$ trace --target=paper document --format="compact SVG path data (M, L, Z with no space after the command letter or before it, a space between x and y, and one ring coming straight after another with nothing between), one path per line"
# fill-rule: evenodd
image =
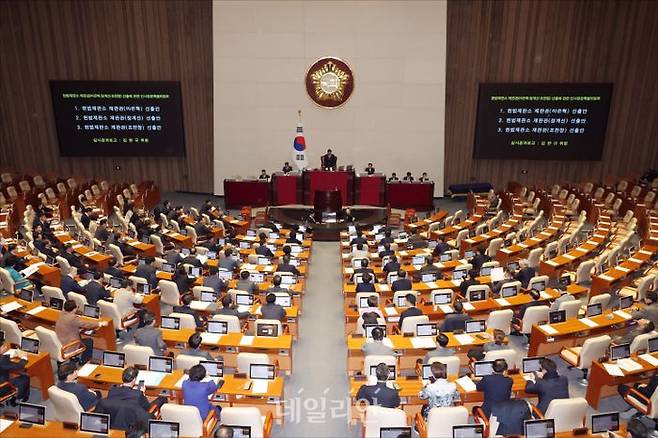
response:
M547 324L543 324L545 325L540 325L539 328L543 330L546 333L550 335L554 335L554 334L558 333L558 330Z
M631 319L632 317L631 315L626 312L621 310L617 310L617 311L612 312L616 315L626 320Z
M474 339L471 335L467 334L458 334L460 335L455 335L455 339L462 345L469 345L473 343Z
M644 367L633 360L629 358L624 358L626 359L620 359L617 361L617 365L624 370L630 372L640 370Z
M378 287L379 291L383 291L387 292L391 290L389 286L385 284L379 284Z
M252 387L251 389L252 393L257 394L263 394L268 392L269 380L261 379L254 379L256 380L252 380Z
M571 260L571 261L577 258L575 257L577 256L574 256L570 254L564 254L563 256L569 260Z
M644 250L641 250L638 252L644 255L648 255L651 256L652 254L652 252Z
M240 270L255 270L257 266L257 265L247 263L240 265Z
M408 254L408 252L406 251L399 251L399 255L402 257L406 257Z
M350 274L350 275L354 273L354 269L350 267L346 267L344 270L344 271L346 274Z
M632 271L633 270L620 266L616 266L618 267L614 268L625 273L628 273Z
M471 392L476 390L476 386L474 382L468 376L464 376L454 381L463 389L467 392Z
M240 341L240 345L243 346L248 346L252 345L254 340L254 336L249 336L243 335Z
M83 365L78 371L78 375L83 377L87 377L91 375L96 369L98 365L94 364L88 364L90 363Z
M574 249L574 251L581 253L586 253L588 252L587 249L583 248L579 248L581 247Z
M35 315L47 309L43 306L38 306L28 311L27 313L31 315Z
M413 348L420 349L429 349L437 347L434 341L431 336L427 336L429 337L415 337L411 339L411 343L413 347Z
M26 278L35 273L39 270L39 265L40 267L41 263L37 263L29 266L19 272Z
M548 264L549 264L549 265L554 267L558 266L558 263L552 260L548 260L544 262Z
M646 353L639 356L639 357L653 366L658 366L658 358L655 357L651 354Z
M644 261L634 258L629 258L628 260L631 262L639 264L642 264L643 262Z
M394 316L398 314L396 309L393 307L385 307L384 309L387 316Z
M158 386L161 382L168 374L161 372L148 371L140 370L137 377L137 382L144 380L146 387L151 387Z
M24 306L20 303L16 301L12 301L12 302L0 306L0 311L3 313L7 313L18 309Z
M462 281L463 280L451 280L451 282L452 282L454 286L460 286L460 285Z
M213 303L209 302L198 301L194 300L195 301L190 302L190 308L194 310L200 311L204 311L208 309Z
M383 344L392 349L394 348L394 345L391 339L387 337L384 337L382 341Z
M543 299L547 300L552 298L552 297L549 293L545 291L541 291L540 293L540 297Z
M250 312L252 306L248 305L238 305L237 308L238 312L242 313L246 312Z
M598 277L606 281L611 282L615 280L615 278L604 274L603 274Z
M467 311L471 311L475 309L475 308L471 303L467 302L463 302L463 309Z
M495 300L499 305L504 306L510 306L511 304L507 299L503 298L499 298Z
M454 313L454 311L451 305L445 304L442 304L437 306L443 313Z
M0 419L0 434L10 426L15 422L10 420L4 419Z
M581 322L589 327L594 328L599 326L599 324L595 322L588 318L583 318L579 320Z
M610 376L624 376L624 374L620 367L614 364L603 363L604 367Z
M218 333L214 333L202 332L200 334L202 341L203 344L211 344L215 345L218 344L221 339L222 335Z

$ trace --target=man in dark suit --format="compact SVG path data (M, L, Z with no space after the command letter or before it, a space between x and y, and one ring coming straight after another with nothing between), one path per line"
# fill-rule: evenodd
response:
M389 373L389 368L384 362L377 365L376 371L377 383L376 385L369 385L365 384L360 387L355 398L358 400L363 400L367 401L369 405L373 405L391 408L397 408L400 404L400 398L398 393L395 389L389 388L386 384Z
M84 411L88 411L97 404L100 399L100 393L95 393L89 390L88 387L77 382L77 364L73 361L69 361L61 364L58 370L58 380L57 387L63 390L74 394L78 400Z
M239 312L233 304L232 298L228 293L222 297L221 303L222 301L222 308L217 310L214 314L222 315L235 316L241 319L245 319L250 316L250 312Z
M355 237L351 239L350 244L350 246L361 244L365 245L367 244L367 240L363 235L362 230L358 229L357 229Z
M529 267L526 260L521 260L519 263L520 268L516 274L515 273L514 279L521 282L524 289L528 287L530 280L535 276L536 272L534 268Z
M539 301L541 297L540 292L533 289L527 293L532 297L533 301L523 305L519 308L516 317L520 320L522 320L524 316L527 309L534 306L539 306L545 304Z
M337 164L337 157L333 154L331 149L328 149L326 154L321 157L321 165L323 169L330 170L336 170Z
M233 252L231 248L226 248L224 251L224 257L219 259L219 268L226 269L233 272L239 269L240 263L238 259L233 258Z
M388 228L384 230L384 237L379 241L379 245L390 244L394 242L393 236L392 238L392 233L391 229Z
M483 264L491 260L491 258L485 254L485 248L481 247L472 259L471 262L473 269L474 270L479 273L481 269Z
M441 332L452 332L456 330L464 330L466 322L472 319L469 315L463 312L463 306L462 302L458 300L454 303L453 308L455 312L450 314L446 315L443 323L440 329Z
M368 165L365 169L365 173L368 175L372 175L375 173L375 169L373 163L368 163Z
M398 279L393 282L391 288L395 292L402 290L412 290L412 281L406 278L407 274L404 270L400 269L398 272Z
M117 267L117 261L113 256L109 261L109 265L105 272L107 274L113 277L120 278L125 278L125 276L122 270Z
M561 376L557 373L557 366L551 359L545 358L541 360L541 375L535 372L534 375L535 381L527 381L525 391L530 394L538 394L539 402L537 406L542 413L546 413L547 408L552 400L569 398L569 383L567 377Z
M437 241L437 244L432 253L433 258L434 257L439 257L445 252L450 250L452 248L444 241L443 237L439 237Z
M111 297L111 295L108 290L106 290L100 282L104 275L99 271L95 271L93 274L94 276L93 280L89 281L83 288L83 291L88 303L95 306L99 300L103 299L104 300Z
M72 244L67 244L66 247L65 251L60 255L65 259L66 259L70 266L74 267L79 269L83 267L82 263L79 258L75 255L74 251L73 246Z
M407 317L418 316L423 315L422 311L416 307L416 297L413 293L408 293L405 297L407 302L409 306L401 314L399 320L399 326L401 329L404 319Z
M441 272L439 268L433 264L433 259L430 255L426 259L426 263L418 272L416 276L416 280L421 282L423 275L433 275L435 280L441 278Z
M193 249L190 249L190 254L183 258L182 262L180 263L187 264L192 265L192 266L201 268L203 265L200 260L196 257L196 252L195 248L191 248Z
M209 268L208 276L204 277L203 286L212 288L214 292L218 295L228 286L218 275L219 271L218 267L214 266L210 266Z
M527 402L523 399L512 399L494 404L491 409L491 416L496 416L500 425L496 433L497 436L521 436L524 432L524 421L531 419L531 413Z
M74 292L80 294L84 294L83 288L73 277L71 271L66 275L62 275L60 282L60 288L67 299L68 297L68 292Z
M19 355L25 356L16 361L11 359L9 355L0 355L0 382L7 382L7 381L15 387L17 391L16 398L24 402L28 401L30 389L30 378L25 374L21 374L10 379L10 372L16 372L24 369L28 362L26 353L20 351ZM0 395L4 395L2 392Z
M300 273L296 266L292 265L290 262L290 255L287 255L283 256L282 261L278 266L276 272L290 272L299 277Z
M382 245L384 247L378 254L379 258L382 259L385 257L390 256L391 256L395 253L391 250L390 245L391 244L386 243Z
M375 286L371 283L372 279L372 276L368 273L364 273L362 277L362 282L357 284L356 288L356 292L376 292Z
M413 249L423 248L427 248L428 246L428 241L422 236L418 233L418 230L414 230L413 234L408 238L407 242L407 246L411 247Z
M357 274L369 274L374 277L374 273L373 269L369 268L369 262L367 258L365 258L361 260L360 266L359 268L355 268L352 277L352 281L354 281L354 276Z
M486 415L490 417L492 407L497 404L506 401L510 399L513 380L504 374L508 367L507 362L503 359L496 359L492 366L494 373L486 376L476 383L477 390L484 393L484 401L482 408Z
M397 272L400 268L401 266L397 259L396 255L391 255L389 260L383 268L383 271L387 273L387 274L391 272Z
M107 226L107 219L102 219L99 224L95 232L94 237L102 242L106 242L110 235L110 233Z
M157 287L158 280L156 276L156 268L154 267L154 263L155 259L152 257L145 257L145 263L137 266L134 275L142 278L146 279L152 289Z
M463 279L459 287L460 289L460 293L462 297L467 298L467 292L469 287L473 285L479 285L479 283L476 279L479 271L473 269L468 272L466 279Z
M91 221L90 214L92 210L90 208L86 207L84 209L83 207L81 214L80 221L85 228L88 229Z
M133 367L127 367L122 374L122 384L118 386L114 386L109 389L106 400L116 400L127 406L131 406L131 409L145 411L149 417L150 412L154 406L160 407L167 401L166 397L158 397L154 402L150 403L143 393L143 389L140 389L136 380L139 373L137 369Z
M266 245L266 236L263 234L261 234L259 242L259 245L254 252L260 256L271 258L274 256L274 255L270 249Z
M173 306L173 311L176 313L188 314L193 316L197 327L203 327L204 322L197 311L193 310L190 306L190 304L193 300L193 296L190 294L186 294L182 296L181 300L182 306Z

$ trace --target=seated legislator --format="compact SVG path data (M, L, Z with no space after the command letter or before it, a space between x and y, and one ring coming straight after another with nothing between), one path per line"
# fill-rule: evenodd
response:
M414 181L414 177L413 177L411 172L407 172L405 176L403 177L403 181L406 182L412 182Z
M271 258L274 256L274 255L270 249L266 246L267 242L266 234L262 233L261 233L259 237L259 245L254 252L260 256Z
M63 292L64 296L68 298L68 293L72 292L80 294L84 294L83 288L75 279L75 274L72 269L65 275L61 276L60 288Z
M383 248L378 254L379 258L382 259L385 257L389 257L394 255L394 251L392 251L389 243L385 243L383 244Z
M391 255L388 262L383 266L383 271L386 273L397 272L400 268L401 266L396 256L395 255Z
M260 180L264 180L265 181L269 180L270 176L267 174L266 169L262 169L258 179ZM205 418L204 416L203 418Z
M333 154L331 149L328 149L326 154L321 157L321 167L326 170L336 170L337 166L337 157Z
M364 170L364 172L368 175L372 175L375 173L375 169L373 163L370 162Z
M474 256L471 260L472 269L479 274L483 264L492 260L485 252L486 251L484 247L480 247ZM527 285L523 287L527 287Z
M250 280L250 274L248 270L243 270L240 274L240 278L236 285L235 289L247 292L251 294L258 292L258 285L254 282Z
M77 306L75 301L69 299L64 303L63 310L60 314L58 319L55 324L55 332L60 342L63 346L75 341L79 341L84 345L86 349L80 356L81 363L86 363L92 358L93 348L93 338L80 338L80 329L96 329L107 325L107 321L91 322L85 322L76 314Z
M109 275L116 278L125 278L125 276L122 270L117 266L118 263L116 259L117 258L111 257L108 263L108 267L105 271L105 274Z
M293 171L293 169L289 162L285 162L282 168L282 172L285 174L287 174Z
M440 257L443 253L452 249L445 241L444 237L439 237L437 240L437 244L434 249L432 253L433 258L434 257Z
M366 245L367 244L367 240L363 235L363 234L362 230L358 229L356 231L356 236L350 240L350 246L353 246L358 244L362 244Z
M403 322L406 317L410 317L423 315L422 310L416 307L416 297L414 294L410 293L405 296L408 307L401 314L399 320L399 327L402 328Z
M198 364L189 369L188 373L189 379L183 381L182 385L183 401L184 405L195 406L199 411L201 419L205 420L209 412L214 409L219 419L222 407L213 405L209 400L209 396L213 395L218 389L216 383L212 380L204 380L206 376L206 370L203 365Z
M122 317L125 317L137 310L134 306L136 304L141 304L143 301L143 296L134 292L132 282L124 277L121 281L121 287L115 291L113 301Z
M276 272L289 272L294 274L299 277L300 273L296 266L295 266L290 263L290 259L291 259L289 255L285 255L284 257L283 255L282 261L278 266Z
M490 375L485 376L476 383L477 390L484 393L484 402L481 408L487 416L490 416L492 407L498 403L506 401L510 399L513 380L504 374L508 367L507 362L503 359L496 359L492 366L494 373Z
M421 281L424 275L433 275L435 279L441 279L442 277L441 271L438 267L433 264L433 258L429 255L426 259L426 263L418 272L416 276L416 281Z
M528 262L525 258L519 261L519 269L514 276L514 279L521 282L523 288L527 288L531 279L537 274L534 268L528 266Z
M396 173L394 171L388 179L388 183L397 182L401 181L400 180Z
M374 385L369 385L365 384L361 386L357 393L356 398L358 400L364 400L370 405L375 405L390 408L397 408L400 404L400 398L398 392L394 389L388 387L386 383L389 375L389 368L384 362L377 365L375 374L378 382Z
M658 291L650 291L646 293L645 300L645 307L633 313L632 315L635 320L643 320L652 322L654 326L658 326Z
M155 259L154 257L145 257L145 264L138 265L133 275L139 277L146 279L148 283L152 289L157 287L158 280L156 276L156 269L154 265Z
M384 230L384 237L377 243L380 245L384 245L388 243L389 245L394 242L394 240L392 236L392 231L389 227Z
M250 312L242 312L238 311L237 307L234 305L232 297L228 293L221 298L222 308L218 309L214 314L222 315L235 316L241 319L245 319L250 316Z
M445 364L438 362L434 362L430 367L431 374L429 383L420 390L419 397L422 400L428 400L427 404L423 405L421 412L426 422L431 408L449 407L453 406L455 402L460 400L460 396L456 384L447 380L447 368Z
M363 308L359 309L359 313L362 315L372 312L377 314L378 316L379 317L384 318L384 317L381 311L378 306L378 296L376 295L372 295L367 298L367 303L368 307Z
M402 290L412 290L412 281L406 278L407 274L404 270L400 269L398 272L398 279L393 282L390 288L395 292Z
M180 295L182 295L190 291L190 288L195 284L195 278L189 276L184 265L180 264L176 269L174 275L172 276L172 280L177 286Z
M217 266L210 266L208 269L208 276L204 277L203 284L206 287L212 288L215 293L219 294L226 289L227 285L219 276L219 270Z
M441 333L436 336L436 340L437 344L435 348L427 352L423 359L423 363L428 364L431 358L436 357L447 357L452 356L456 354L456 350L452 348L447 347L449 340L448 336L442 333Z
M276 296L272 293L268 293L266 297L266 303L261 306L261 314L263 319L267 319L278 320L283 322L286 317L286 312L284 308L280 305L276 303Z
M521 436L524 432L524 421L531 419L531 412L527 401L523 399L509 399L492 405L490 416L495 416L498 420L499 426L495 436Z
M61 364L58 370L58 380L57 387L75 395L84 411L88 411L97 404L101 398L100 393L96 393L92 391L86 386L77 382L78 372L76 361L69 361Z
M205 360L212 361L223 361L223 357L219 356L217 358L213 358L209 352L205 350L200 349L202 341L202 336L198 333L193 333L188 339L188 348L181 350L179 354L191 356L201 357Z
M181 306L174 306L172 310L176 313L193 315L197 328L204 326L204 322L197 311L193 310L190 306L193 300L193 296L190 294L186 294L181 297Z
M99 300L106 300L111 297L110 292L100 283L103 278L103 274L99 271L95 271L93 274L93 279L88 282L83 288L83 292L87 300L90 305L96 305Z
M427 172L423 172L420 178L419 177L419 182L429 182L431 181L428 176Z
M493 341L487 343L482 347L475 347L470 349L467 354L468 357L475 360L483 360L485 353L489 351L502 350L510 348L506 342L506 336L505 332L499 329L493 329Z
M374 284L372 284L372 275L368 273L364 273L362 276L362 282L357 284L356 287L356 291L357 293L362 292L375 292L376 290Z
M159 328L155 327L156 322L154 314L147 311L142 316L142 327L137 329L134 334L134 340L137 345L151 347L155 355L162 356L166 353L166 345L162 337L162 333Z
M557 371L557 365L550 359L544 357L541 361L541 373L533 372L534 380L527 381L525 389L526 393L533 394L537 394L539 401L537 407L544 414L553 399L569 399L569 383L567 377L559 375Z
M281 275L274 275L273 279L272 280L272 285L269 289L268 287L267 293L282 292L286 292L290 297L291 295L289 289L285 288L281 286L282 280L282 279Z
M461 301L457 300L453 305L454 313L447 314L440 329L441 332L452 332L456 330L465 330L465 323L472 319L468 314L464 313L463 305Z
M12 360L8 354L4 354L0 355L0 383L8 382L16 388L16 398L21 401L24 402L28 401L30 392L30 377L27 375L22 373L14 377L10 377L10 372L14 373L23 371L28 362L27 357L27 353L20 351L18 353L19 360ZM0 396L4 396L6 394L2 391L9 387L3 387L0 391ZM15 399L11 399L10 404L15 405Z
M230 248L225 248L224 253L225 257L219 259L219 268L226 269L232 272L234 272L239 269L240 263L237 259L233 257L233 250Z
M362 347L362 350L365 356L372 355L385 355L387 356L394 355L394 350L388 346L383 343L384 332L380 327L376 327L372 329L372 340L367 340Z

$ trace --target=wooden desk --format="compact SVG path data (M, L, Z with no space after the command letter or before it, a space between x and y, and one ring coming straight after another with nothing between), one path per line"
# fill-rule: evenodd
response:
M48 392L48 388L54 384L53 371L49 354L45 352L39 352L38 354L26 353L28 362L23 370L18 372L12 372L11 375L17 375L24 371L30 378L30 387L40 388L42 400L47 400L49 397ZM6 343L4 347L9 347Z
M65 231L57 231L53 233L61 244L71 244L75 252L80 255L83 256L87 263L94 265L96 269L104 272L107 270L111 256L99 253L83 245L74 239Z
M409 232L418 231L423 231L428 229L430 224L443 220L448 214L448 211L440 210L429 217L419 221L411 223L405 224L404 227L405 231Z
M522 221L523 215L519 213L513 215L503 224L491 231L467 239L463 239L460 244L460 253L463 257L464 252L472 248L487 245L490 241L499 237L504 239L505 235L512 231Z
M579 263L586 258L592 253L598 250L601 245L603 245L610 233L610 229L604 229L598 228L594 234L584 243L562 255L560 255L550 260L541 261L539 269L540 275L547 275L550 277L557 277L561 271L572 265Z
M45 438L62 437L76 437L85 438L94 437L94 434L65 428L61 422L48 421L43 425L34 425L29 428L21 428L19 421L16 421L3 431L2 436L8 438L26 438L41 437ZM111 429L108 437L114 438L125 437L125 432L120 430Z
M590 298L602 293L609 292L613 287L618 288L625 286L631 282L631 276L635 273L641 270L645 263L649 262L654 255L658 250L658 246L648 245L644 245L641 249L637 251L629 258L620 264L612 268L608 269L605 273L592 276L592 285L590 291Z
M623 370L625 376L613 376L609 374L603 365L597 361L592 363L589 375L588 384L585 396L588 402L594 409L598 409L600 398L618 394L617 389L618 385L623 384L633 384L647 380L658 371L658 367L651 364L638 356L635 355L631 357L635 362L642 366L641 370L630 372ZM658 360L658 352L655 352L650 354Z
M509 262L520 258L532 249L543 245L547 241L554 238L560 230L564 222L564 216L560 215L553 215L550 225L541 232L534 236L527 239L522 242L500 249L496 254L496 258L503 266Z
M165 237L175 245L180 246L186 248L192 248L193 244L191 236L187 236L177 232L171 230L167 230L161 234Z
M284 396L284 378L278 377L269 382L267 392L263 394L255 394L250 390L244 390L243 386L250 379L242 378L237 378L228 374L224 378L224 383L218 392L214 401L224 406L236 407L253 406L257 407L263 415L271 413L277 424L282 425L285 413L284 408L285 397Z
M458 232L464 229L468 229L475 228L485 218L483 209L479 209L472 214L469 218L455 225L453 225L431 233L430 238L431 240L435 240L440 237L447 238L455 236L459 233Z

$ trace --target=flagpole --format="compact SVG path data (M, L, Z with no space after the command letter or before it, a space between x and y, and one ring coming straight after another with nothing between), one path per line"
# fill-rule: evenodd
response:
M301 124L301 117L302 111L300 110L298 110L298 115L300 126Z

